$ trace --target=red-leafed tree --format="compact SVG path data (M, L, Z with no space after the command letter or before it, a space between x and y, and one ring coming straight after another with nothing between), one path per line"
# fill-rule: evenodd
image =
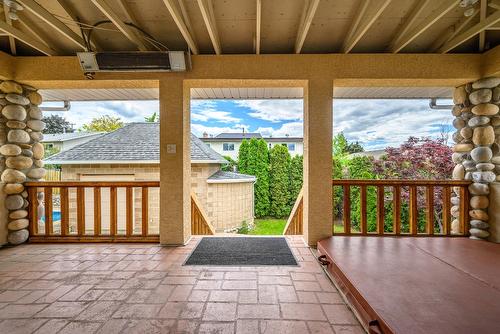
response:
M420 179L450 179L453 171L454 165L451 158L452 150L446 143L445 139L436 139L411 137L398 148L386 148L386 155L374 163L374 170L378 177L384 179L407 179L411 180ZM442 233L442 188L435 187L434 192L435 214L435 225ZM419 214L418 231L424 231L425 227L425 220L422 213L425 209L425 190L422 186L417 189L417 203L419 210ZM409 196L409 192L407 188L403 188L401 194L404 202L408 203ZM402 222L407 221L407 217L402 217ZM403 210L403 215L407 215L407 210Z

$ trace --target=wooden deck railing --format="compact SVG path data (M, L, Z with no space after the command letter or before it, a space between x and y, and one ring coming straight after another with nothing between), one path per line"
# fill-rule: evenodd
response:
M442 180L332 180L335 194L335 187L340 187L342 202L339 206L342 218L342 232L333 230L335 235L361 235L398 236L402 235L411 236L437 236L468 235L468 189L469 181ZM459 223L454 233L452 233L451 195L454 190L458 194L459 210L457 218ZM351 206L353 199L360 204L356 207ZM352 216L354 208L357 220ZM389 213L390 217L385 216Z
M30 242L159 242L159 216L160 204L159 189L160 183L156 181L104 182L80 181L63 181L57 182L50 181L46 182L30 182L25 184L28 192L30 231ZM191 222L193 234L214 234L198 202L192 198L192 215Z
M365 235L388 236L461 236L468 235L468 222L469 200L468 189L469 181L442 180L363 180L344 179L332 181L335 194L334 198L340 199L340 203L334 203L336 214L341 217L341 223L335 222L331 232L335 235ZM290 235L303 233L303 200L301 191L289 218L283 234ZM459 224L452 229L452 222L454 218L451 213L451 200L453 191L458 195L458 201L459 211L455 215Z
M299 193L296 200L293 208L285 226L283 234L286 235L303 235L303 187Z

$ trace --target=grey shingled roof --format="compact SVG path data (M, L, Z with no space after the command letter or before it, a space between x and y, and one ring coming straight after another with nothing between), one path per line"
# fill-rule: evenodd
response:
M89 137L94 137L101 136L105 134L104 132L75 132L71 133L66 133L48 134L44 134L44 138L42 141L43 143L58 142L63 142L65 141L77 139Z
M258 138L262 138L262 135L259 133L222 133L218 135L213 138L220 139L241 139Z
M56 164L87 163L97 162L104 163L109 161L129 163L138 162L159 162L160 158L160 132L158 123L130 123L120 129L89 141L85 143L47 158L45 162ZM223 157L205 144L191 133L191 158L192 162L217 163L222 164L227 162Z
M256 177L252 175L243 174L232 172L219 170L208 178L208 182L227 181L232 182L230 181L236 182L240 181L241 182L252 182L256 180Z

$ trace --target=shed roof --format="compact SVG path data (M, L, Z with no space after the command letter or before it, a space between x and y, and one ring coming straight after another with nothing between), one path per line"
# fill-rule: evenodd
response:
M56 142L61 142L90 137L100 136L106 134L103 132L74 132L72 133L66 133L48 134L44 134L44 139L41 141L45 143Z
M100 163L158 163L160 159L160 152L159 123L130 123L122 128L65 151L52 156L45 160L47 163L58 164L77 164ZM192 134L191 137L191 159L192 163L209 163L224 164L228 162L219 154L205 144Z

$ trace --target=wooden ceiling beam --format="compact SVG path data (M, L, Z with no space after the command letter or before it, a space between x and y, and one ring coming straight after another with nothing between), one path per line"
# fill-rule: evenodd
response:
M357 14L352 23L346 38L343 44L341 52L345 53L349 53L361 39L380 16L392 0L381 0L381 3L373 6L376 10L368 16L366 15L370 4L370 0L364 0L361 4Z
M446 53L483 31L495 25L500 22L500 11L496 11L481 22L478 23L464 32L454 38L443 45L439 50L440 53Z
M445 15L449 12L457 7L460 1L461 0L445 0L440 6L431 13L426 16L424 20L420 23L412 30L401 38L400 41L395 44L390 48L390 52L395 53L400 51L414 40L423 33L436 22Z
M476 17L479 13L479 9L475 9L471 16L467 17L463 17L457 22L451 26L447 33L443 34L433 42L432 46L430 47L429 52L433 53L438 51L440 47L452 39L460 33L467 27L470 25L470 24Z
M423 11L427 6L431 0L422 0L416 2L416 4L410 13L406 18L404 22L397 32L391 43L389 48L390 50L400 41L403 36L409 32L409 31L414 25L417 19L421 16Z
M18 2L35 15L60 33L75 44L80 48L86 50L86 44L82 38L43 7L39 5L36 1L30 0L16 0Z
M3 21L0 21L0 32L3 32L16 39L46 55L51 56L56 55L56 51L48 47L42 43L34 39L27 34L15 28Z
M192 29L190 27L190 22L186 20L182 12L182 6L181 8L181 13L175 4L173 0L163 0L164 3L178 28L187 44L193 54L199 54L199 50L192 33ZM179 0L179 4L181 4L182 0ZM187 16L187 12L185 15Z
M483 22L486 18L488 5L487 7L487 0L481 0L480 3L480 22ZM479 33L479 51L482 52L484 51L486 39L486 33L484 30Z
M137 34L135 32L130 26L126 25L124 21L120 18L110 5L104 0L91 0L98 9L124 34L131 42L135 44L140 51L148 51L148 47L144 43L140 36Z
M12 26L12 21L9 15L10 9L4 2L3 7L3 8L5 20L6 23ZM16 55L17 53L15 41L14 37L13 37L9 35L8 37L10 50L12 55Z
M50 48L50 44L51 44L47 39L40 34L40 30L28 16L24 14L18 13L19 17L20 17L19 21L20 25L24 28L24 30L28 32L39 41L45 45Z
M319 4L320 0L312 0L308 2L310 3L306 3L304 10L304 18L300 24L296 39L294 51L296 54L300 53L308 33L311 24Z
M260 54L261 50L261 27L262 7L262 0L256 0L256 33L255 50L256 54Z
M213 4L211 0L197 0L204 22L207 29L214 49L216 54L219 55L222 53L221 45L216 25L214 14Z
M75 14L74 8L71 8L68 4L66 0L57 0L57 1L60 6L68 16L69 17L76 23L74 24L79 24L81 21L81 17L80 19L79 15ZM88 41L93 50L99 50L103 49L96 44L96 42L91 40L92 41ZM80 34L79 35L83 38L84 38L83 33L84 32L80 30Z
M494 9L499 10L500 10L500 0L491 0L488 2L488 6Z

